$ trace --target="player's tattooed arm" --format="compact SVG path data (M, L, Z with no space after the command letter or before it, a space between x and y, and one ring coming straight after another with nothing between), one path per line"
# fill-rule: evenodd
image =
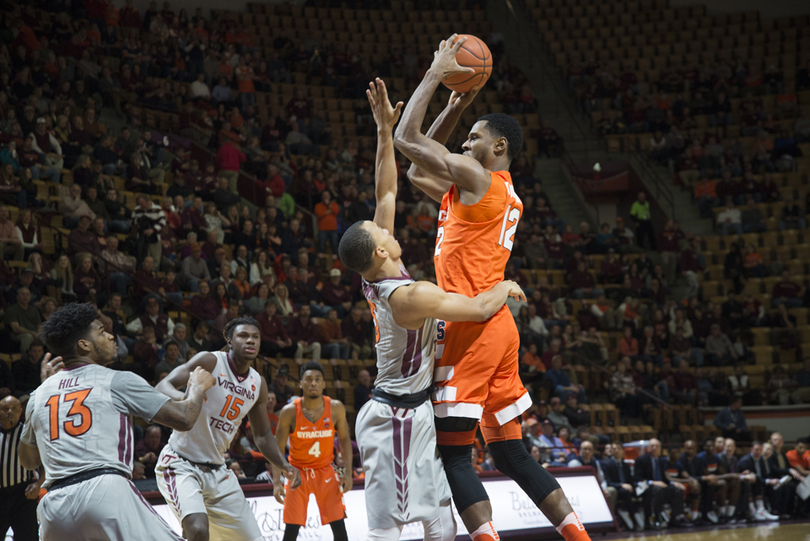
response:
M427 137L445 146L450 136L454 130L465 109L470 105L478 93L479 87L475 86L470 92L460 93L453 91L446 107L435 120L427 132ZM414 164L410 165L407 175L412 184L437 202L441 202L444 194L451 188L452 182L446 181L430 176Z
M447 40L442 42L435 55L433 63L406 106L394 136L394 144L412 163L430 177L442 182L435 190L438 191L448 183L456 184L462 189L480 196L485 194L491 182L490 175L477 160L469 156L451 153L445 146L421 133L421 127L431 98L443 78L452 74L469 72L471 68L464 68L458 65L455 59L455 54L464 42L465 38L459 39L451 46L457 35L453 35Z
M352 489L353 485L353 451L349 427L346 416L345 406L338 400L331 401L334 424L338 435L341 454L343 459L344 469L343 477L341 480L341 488L344 493Z
M186 394L184 400L168 400L153 418L154 422L165 425L179 431L188 431L194 426L200 414L206 391L215 385L216 380L212 374L198 365L186 380Z
M273 434L266 411L268 391L266 381L262 377L259 397L248 415L255 443L259 450L270 463L281 471L292 482L294 487L301 483L298 471L287 462L276 438Z
M369 84L369 88L366 92L377 127L377 141L375 185L376 206L374 221L379 227L393 232L396 207L397 183L397 169L392 134L393 128L400 116L403 102L398 102L395 107L391 105L385 84L378 78Z
M394 291L389 298L395 321L404 328L415 329L420 328L425 318L432 317L448 321L471 321L480 322L488 320L503 306L509 296L525 302L526 298L521 288L514 281L502 281L489 290L471 298L464 295L446 292L434 284L423 280L410 285L401 287Z

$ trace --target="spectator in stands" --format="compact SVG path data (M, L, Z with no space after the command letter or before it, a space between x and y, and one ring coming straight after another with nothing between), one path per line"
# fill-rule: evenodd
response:
M231 194L238 195L237 183L241 164L246 162L246 156L233 142L227 141L219 148L217 155L217 163L219 170L219 175L227 179L227 188Z
M713 424L722 431L724 437L731 438L737 441L750 441L750 436L744 414L741 409L742 405L742 399L738 397L733 397L730 406L721 409L715 418Z
M340 212L338 205L332 198L331 194L328 190L324 190L321 194L321 202L315 205L315 214L318 219L318 249L319 253L326 253L326 243L329 243L332 254L337 254L338 232L338 225L337 218Z
M129 333L135 335L140 334L148 327L152 328L154 332L156 340L161 343L169 336L173 334L174 326L174 322L166 314L160 313L160 305L156 297L150 296L146 302L145 312L139 317L134 319L128 324L126 328Z
M336 311L340 318L351 309L351 295L346 286L341 283L341 273L339 269L332 269L329 273L329 281L323 284L321 292L321 296L325 305Z
M45 353L44 345L39 339L35 339L31 343L27 350L23 352L22 357L12 364L11 372L17 397L30 394L41 384L41 363Z
M697 238L693 238L690 246L681 252L681 261L680 266L682 274L686 280L689 287L686 296L691 299L697 297L700 288L700 284L698 280L698 272L702 272L706 267L705 257L700 253L700 240Z
M144 465L146 478L154 479L155 475L155 466L159 456L165 444L162 440L161 428L157 425L150 425L145 429L143 439L136 444L135 449L135 455L140 463Z
M364 369L358 372L358 383L354 390L354 406L355 412L359 412L363 405L371 399L372 393L372 380L368 371Z
M156 365L154 371L154 380L159 381L177 367L184 363L184 361L180 356L179 344L170 338L164 345L164 355L163 360Z
M587 270L584 261L577 264L576 270L569 276L569 284L573 291L572 294L576 299L581 299L587 296L593 298L604 295L604 290L600 288L596 287L595 281L592 274Z
M12 304L5 310L4 319L6 326L10 331L12 341L19 343L19 352L27 352L30 346L37 336L41 331L41 317L38 309L30 303L31 299L31 294L29 288L22 287L17 290L16 299L16 303Z
M674 385L671 389L672 393L677 403L684 404L695 405L697 401L697 381L690 371L688 361L681 359L677 372L673 373L672 377Z
M336 311L332 309L327 312L327 317L317 325L317 336L318 340L321 344L321 349L326 358L348 359L350 348L347 338L343 337L340 323L338 320Z
M722 332L719 324L713 324L711 327L711 334L706 338L705 351L706 362L712 366L722 366L738 361L738 356L731 341L728 336Z
M767 227L761 211L757 206L753 197L748 195L746 207L741 212L741 216L743 231L745 233L755 232L760 233L765 232Z
M371 358L373 349L373 344L368 337L367 326L362 317L362 311L359 307L355 306L351 310L343 319L341 323L342 335L348 340L350 348L350 356L354 359L366 359Z
M669 468L669 463L666 457L661 456L661 442L657 439L651 439L647 447L647 452L637 458L635 464L635 481L648 484L649 488L643 493L643 498L645 514L648 518L648 526L652 529L661 529L663 521L661 514L662 508L665 503L670 505L672 509L672 518L668 524L672 527L678 528L692 526L686 520L684 513L684 486L680 483L671 481L666 474Z
M137 260L142 261L147 255L152 257L155 262L161 261L161 234L166 226L166 217L164 212L160 206L152 201L144 194L137 195L137 205L132 214L132 223L138 233L137 242Z
M550 410L547 417L553 424L555 429L558 433L561 428L566 428L569 432L573 431L573 428L564 412L564 405L559 396L554 396L549 400Z
M788 229L798 229L802 230L806 229L807 225L802 209L792 198L788 197L786 199L780 215L779 225L780 231L784 231Z
M68 254L74 258L78 255L83 253L94 254L99 254L101 251L97 236L94 232L90 230L91 220L94 215L88 214L84 214L77 218L77 225L68 236Z
M546 372L546 376L549 380L552 386L554 394L558 396L564 396L568 392L572 392L576 394L579 402L584 403L588 402L586 392L583 386L578 384L572 384L568 375L563 369L563 355L553 355L551 362L551 366Z
M803 304L802 299L805 293L805 288L790 279L790 272L788 268L782 271L782 279L774 285L772 296L772 301L774 308L781 304L786 304L791 308L800 308Z
M742 222L742 214L740 210L734 206L733 199L729 196L726 199L725 209L717 215L717 225L721 228L721 232L724 236L728 235L732 232L739 236L743 233Z
M649 249L653 251L657 249L657 243L654 230L652 225L651 216L650 203L646 199L646 194L643 192L639 192L637 199L633 204L630 211L630 215L636 221L636 236L639 247L643 246L645 236L648 242Z
M301 306L297 317L291 318L288 324L288 333L290 337L297 346L297 349L294 357L297 362L300 362L304 354L311 354L312 359L317 360L321 358L321 345L317 340L317 327L310 318L311 311L308 305Z
M636 394L636 388L632 377L627 370L628 369L625 359L620 359L616 366L616 370L611 377L609 387L611 399L620 409L624 416L635 419L640 417L642 401L640 396Z
M203 351L208 351L211 349L212 345L208 339L208 335L210 327L206 321L199 321L196 326L193 335L186 340L190 350Z
M192 292L197 292L199 288L199 284L202 279L207 281L211 279L210 272L206 263L202 258L202 247L198 244L191 245L191 254L182 260L182 276L186 283L186 287Z

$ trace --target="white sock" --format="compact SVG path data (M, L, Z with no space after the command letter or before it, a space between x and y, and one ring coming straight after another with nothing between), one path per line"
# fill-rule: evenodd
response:
M500 538L491 521L483 524L474 532L470 535L471 539L475 540L481 536L481 539L485 539L488 537L495 541L500 541Z
M736 506L730 505L728 506L727 507L727 512L726 516L729 517L733 517L736 513Z
M762 499L757 499L756 502L756 506L757 512L764 510L764 503Z
M556 529L561 535L564 528L570 524L577 525L578 530L585 530L575 513L573 512L569 513Z

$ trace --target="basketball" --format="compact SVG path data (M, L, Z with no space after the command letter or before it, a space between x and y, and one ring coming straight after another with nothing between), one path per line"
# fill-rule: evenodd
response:
M457 39L467 37L466 41L457 52L456 57L457 63L461 66L475 69L475 74L462 73L444 79L443 84L448 88L460 93L469 92L475 85L482 87L490 77L492 70L492 56L488 47L483 41L473 35L459 35Z

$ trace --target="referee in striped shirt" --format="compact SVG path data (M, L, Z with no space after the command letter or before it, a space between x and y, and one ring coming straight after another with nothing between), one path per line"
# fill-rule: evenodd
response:
M37 507L39 491L45 476L40 471L40 480L35 480L33 473L22 467L18 457L18 449L23 426L21 418L22 410L20 401L11 395L0 400L0 503L0 539L4 538L9 526L14 530L14 541L34 541L38 539Z

